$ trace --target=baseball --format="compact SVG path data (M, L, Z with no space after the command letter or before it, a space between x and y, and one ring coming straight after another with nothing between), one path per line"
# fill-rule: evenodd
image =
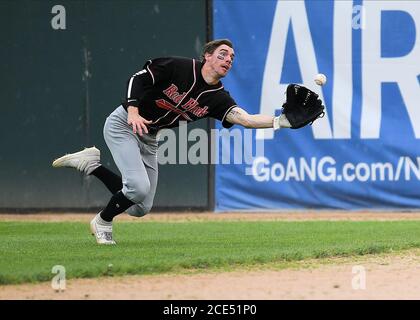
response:
M325 75L323 74L318 74L316 75L314 80L316 84L321 86L325 84L327 80Z

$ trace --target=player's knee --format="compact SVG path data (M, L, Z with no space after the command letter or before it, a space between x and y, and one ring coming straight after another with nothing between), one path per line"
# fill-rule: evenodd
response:
M134 205L125 211L131 216L136 217L142 217L146 215L151 209L151 207L144 206L141 204L138 204Z
M137 204L142 202L149 193L151 188L150 183L147 178L147 180L141 180L143 181L135 180L127 180L124 186L126 190L125 194L128 199Z
M145 215L151 211L152 205L143 205L143 210L144 214L142 215Z

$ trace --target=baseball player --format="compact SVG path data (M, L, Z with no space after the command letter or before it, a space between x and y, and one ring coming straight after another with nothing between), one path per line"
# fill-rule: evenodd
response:
M112 222L115 217L125 211L132 216L141 217L151 210L158 180L157 150L158 148L157 133L161 128L170 128L178 126L180 121L190 122L206 117L211 117L221 121L224 127L228 128L235 124L241 125L247 128L297 128L307 124L319 117L323 107L317 95L308 89L297 85L288 85L288 100L284 106L284 110L290 110L277 117L259 114L250 115L239 106L225 89L220 80L228 74L234 62L235 54L231 40L221 39L205 43L201 60L181 57L156 58L145 63L143 69L134 74L128 81L126 98L124 103L116 108L107 118L103 130L105 141L122 176L115 174L100 163L100 151L94 146L72 154L64 155L53 162L53 167L68 167L75 168L87 175L93 175L103 182L112 194L111 198L105 208L96 215L90 222L91 231L98 244L115 244L112 232ZM296 108L306 104L305 110Z

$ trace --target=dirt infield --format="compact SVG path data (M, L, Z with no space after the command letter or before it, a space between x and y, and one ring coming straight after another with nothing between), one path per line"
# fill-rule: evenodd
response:
M0 299L138 299L142 300L157 299L169 300L173 299L228 300L254 299L258 300L311 299L420 299L420 248L397 253L361 256L352 258L340 258L304 261L282 266L273 265L230 272L205 272L186 274L169 274L165 275L113 277L97 279L83 279L67 280L66 290L58 293L52 289L50 283L0 286ZM321 213L245 213L151 214L141 219L124 216L118 217L118 221L166 221L241 220L284 220L288 221L305 220L420 220L420 213L377 212L373 213L362 212L352 213L329 212ZM92 214L75 214L27 214L23 215L9 214L0 214L0 221L90 221Z
M215 300L241 300L245 299L256 300L313 299L319 300L352 299L360 300L365 299L373 300L378 299L420 299L420 250L411 250L397 255L384 255L357 257L352 259L346 258L329 259L322 262L312 261L292 265L285 269L277 270L273 267L268 267L261 270L254 269L220 273L212 272L194 274L114 277L97 279L83 279L67 280L65 291L57 292L53 290L50 283L19 285L0 286L0 299L56 299L61 300L74 299L78 300L93 299L119 299L158 300L186 299ZM365 275L365 282L362 282L362 271Z
M372 212L359 212L337 211L319 212L309 211L307 212L252 212L242 213L232 212L216 213L212 212L194 213L152 213L140 218L132 217L126 214L116 217L116 221L164 221L173 222L196 221L294 221L317 220L342 221L348 220L351 221L365 221L369 220L382 221L409 220L420 220L420 212L388 212L384 211ZM88 222L96 213L60 213L56 214L48 213L37 213L35 214L0 214L0 221L43 221L47 222L74 221Z

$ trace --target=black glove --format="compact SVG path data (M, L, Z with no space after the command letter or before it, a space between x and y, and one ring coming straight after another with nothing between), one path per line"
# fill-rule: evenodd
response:
M286 93L286 101L283 105L283 110L282 112L286 117L290 123L292 129L297 129L313 123L315 120L324 116L324 109L325 107L317 94L306 87L295 84L289 84Z

